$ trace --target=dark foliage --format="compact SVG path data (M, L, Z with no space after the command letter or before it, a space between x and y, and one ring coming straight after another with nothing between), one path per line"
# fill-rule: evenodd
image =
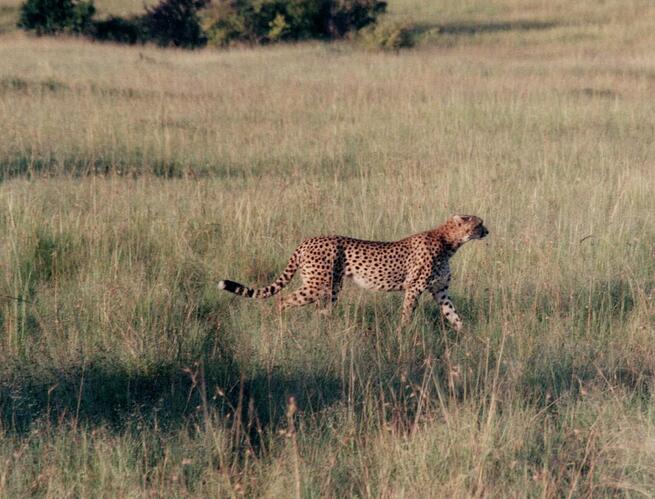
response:
M207 40L201 26L198 11L207 6L210 0L163 0L153 8L147 8L144 22L151 39L161 46L173 46L187 48L193 48L205 45Z
M91 26L92 18L95 13L95 8L92 0L87 1L71 0L26 0L21 7L20 16L18 26L26 30L34 31L38 34L52 34L60 32L81 33L86 33Z
M226 45L234 41L242 41L264 43L282 40L297 40L313 38L331 39L344 37L349 33L375 22L377 16L385 11L387 2L379 0L217 0L206 16L206 26L209 39L215 45Z
M161 0L156 6L147 8L145 14L128 18L114 17L99 21L94 21L95 8L92 0L26 0L21 9L20 27L42 34L50 34L61 32L84 34L98 40L132 44L152 41L161 46L172 46L186 48L195 48L203 46L210 40L213 45L223 46L238 41L261 43L290 40L343 38L350 33L375 23L377 17L385 11L387 3L382 0Z
M97 40L131 44L146 42L148 38L143 17L141 16L129 17L131 18L111 17L105 20L93 22L93 30L90 35Z
M387 3L383 1L375 0L332 0L323 2L321 16L323 21L322 32L332 38L339 38L344 36L351 31L356 31L376 21L378 15L385 12Z

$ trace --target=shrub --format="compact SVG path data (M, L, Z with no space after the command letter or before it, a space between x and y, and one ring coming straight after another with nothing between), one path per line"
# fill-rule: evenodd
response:
M386 2L377 0L333 0L324 2L324 8L322 14L322 18L324 22L323 28L324 32L332 38L337 38L345 36L349 32L358 30L376 22L377 16L385 12L386 8Z
M204 16L204 24L210 43L221 46L236 41L263 43L285 40L297 40L311 38L340 38L351 32L375 22L378 15L386 10L386 2L379 0L217 0Z
M108 41L120 43L134 44L140 42L142 43L148 40L148 34L145 25L144 18L141 16L129 17L131 18L111 17L102 21L94 21L91 34L93 38L101 41Z
M163 0L153 8L147 8L143 19L150 38L161 46L168 46L172 45L177 47L192 48L203 46L207 40L201 26L198 11L206 6L210 0Z
M21 7L20 15L18 26L26 30L32 30L39 34L53 34L59 32L86 33L91 26L91 20L96 11L92 0L26 0Z
M359 42L365 47L370 49L393 50L399 50L403 48L411 48L414 44L414 40L413 36L414 26L409 23L403 22L386 22L367 27L360 32Z
M145 15L128 18L114 17L101 21L92 21L95 10L93 0L26 0L22 7L19 26L43 35L64 31L87 34L98 40L131 43L153 41L159 45L192 48L203 46L209 40L213 45L224 46L236 41L263 43L285 40L299 40L311 38L340 38L374 23L378 15L384 12L387 4L385 0L213 0L160 0L159 4L146 10ZM202 26L199 13L211 3L212 7L204 13Z

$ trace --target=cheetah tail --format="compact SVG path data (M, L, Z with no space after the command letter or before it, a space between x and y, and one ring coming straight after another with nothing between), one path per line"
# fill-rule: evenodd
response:
M247 298L267 298L273 296L285 287L291 280L299 266L299 256L297 250L291 257L285 269L278 279L272 285L257 289L251 288L230 280L221 280L218 284L218 288Z

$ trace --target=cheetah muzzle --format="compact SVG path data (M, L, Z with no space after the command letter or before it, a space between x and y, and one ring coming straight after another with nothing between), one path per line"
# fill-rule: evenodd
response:
M463 324L448 294L451 277L449 260L463 244L469 241L486 237L490 233L477 216L454 215L438 228L413 235L401 240L392 242L365 241L342 236L325 236L306 239L296 248L281 276L271 285L258 289L254 289L230 280L223 280L218 283L219 288L247 298L267 298L276 294L288 284L299 268L303 283L301 287L279 301L278 307L280 311L292 306L299 306L318 301L325 303L335 303L345 277L350 278L358 285L367 289L383 291L404 291L400 328L408 322L421 294L428 289L438 304L442 313L452 326L459 331Z

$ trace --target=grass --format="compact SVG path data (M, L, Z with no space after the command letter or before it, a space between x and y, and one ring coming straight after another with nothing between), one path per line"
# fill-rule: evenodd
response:
M563 2L443 2L439 8L406 1L391 5L392 14L423 22L418 47L398 54L363 52L348 42L186 52L4 34L0 44L0 111L0 204L0 496L457 496L649 496L655 488L655 419L651 394L655 365L655 222L654 131L652 6L643 2L578 3L570 13ZM491 238L465 246L454 259L453 298L466 326L459 336L443 324L434 305L424 296L411 327L396 335L401 296L345 289L333 314L326 318L308 307L277 317L273 303L240 300L215 289L220 277L264 286L275 277L300 239L330 232L388 241L435 226L451 213L477 213L491 230Z

